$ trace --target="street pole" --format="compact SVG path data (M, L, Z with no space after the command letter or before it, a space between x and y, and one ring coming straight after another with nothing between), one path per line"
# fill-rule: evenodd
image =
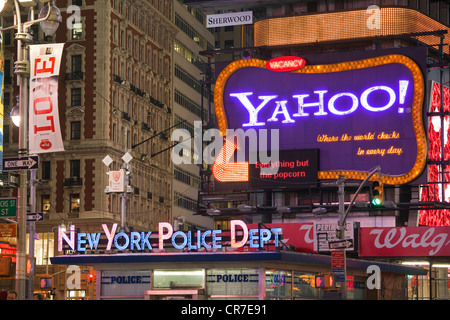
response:
M54 13L52 7L48 4L48 11L45 17L34 20L34 2L21 2L14 0L14 9L15 25L10 27L0 29L0 31L4 31L12 29L18 29L15 38L17 41L17 59L14 72L17 76L17 81L19 88L19 101L18 101L20 121L19 131L18 152L19 158L28 156L28 109L29 87L28 89L30 66L28 52L28 46L32 41L32 37L28 32L30 26L36 23L49 21L57 27L61 21L60 14ZM18 190L18 209L17 220L18 232L17 241L16 264L15 286L18 300L26 300L26 235L27 231L26 227L27 223L27 170L19 170L19 177L20 184ZM20 5L30 9L29 15L32 20L22 23ZM47 25L45 29L53 31L52 25L50 30ZM34 242L34 230L31 236ZM41 2L48 2L51 0L41 0ZM1 6L0 11L1 12L5 6ZM60 11L55 7L58 12Z
M32 264L34 269L36 264L35 255L35 244L36 222L31 220L29 223L29 259ZM30 173L30 212L35 215L36 212L36 169L32 169ZM28 299L33 299L34 277L35 268L33 274L29 276L28 289Z
M381 169L380 166L376 166L367 176L361 183L353 196L347 209L345 209L345 203L344 205L345 197L345 175L339 175L337 182L338 187L339 207L339 217L338 226L336 232L337 238L344 240L345 238L346 223L346 219L358 195L362 189L364 185L374 174L379 173ZM344 278L344 282L341 288L341 298L346 300L347 296L347 291L346 268L346 252L344 248Z
M345 207L344 203L345 199L345 175L339 175L337 183L338 185L339 210L339 219L337 232L337 236L340 240L345 238L345 223L346 225ZM341 299L344 300L347 298L347 285L346 274L347 276L346 269L346 251L347 250L343 249L344 263L344 281L341 287Z
M20 120L18 153L19 157L27 156L28 148L28 143L27 139L28 133L28 89L29 63L27 53L27 46L31 39L30 35L24 30L24 26L21 22L21 16L18 2L14 0L18 31L15 37L17 41L17 59L15 71L17 75L17 79L19 86L19 110ZM17 215L18 229L17 252L15 287L18 294L18 299L23 301L26 297L26 230L27 198L27 170L20 170L20 185L18 189L18 217Z

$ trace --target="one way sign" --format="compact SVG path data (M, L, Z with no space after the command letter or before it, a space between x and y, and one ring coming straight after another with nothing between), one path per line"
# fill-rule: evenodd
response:
M329 244L329 248L330 250L337 249L347 249L353 247L353 239L343 239L345 240L334 241L330 241Z
M31 213L27 214L27 221L33 221L37 222L45 220L44 219L44 214L41 212L37 212L35 213Z
M38 156L28 156L30 157L12 158L3 158L3 171L13 171L22 170L37 169L39 160Z

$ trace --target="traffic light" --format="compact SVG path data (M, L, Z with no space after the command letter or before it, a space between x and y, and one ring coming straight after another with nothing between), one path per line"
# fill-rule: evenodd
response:
M325 273L323 274L319 274L315 276L315 287L318 288L334 288L335 283L333 274L331 273Z
M88 282L90 283L94 283L95 279L95 274L91 272L91 273L88 274Z
M379 207L383 205L384 204L383 195L383 184L378 181L374 181L372 186L373 188L372 194L372 198L371 203L373 207Z

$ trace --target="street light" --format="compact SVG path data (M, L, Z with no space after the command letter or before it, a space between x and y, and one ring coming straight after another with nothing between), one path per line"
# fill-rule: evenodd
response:
M20 117L19 110L18 106L14 106L16 107L13 107L10 113L10 116L13 123L16 127L20 127Z
M51 18L55 14L53 6L47 5L47 14L40 16L38 20L34 20L34 11L33 7L37 4L34 0L13 0L14 6L14 14L16 25L1 29L0 31L4 31L12 29L17 29L15 36L17 43L17 60L15 63L15 73L17 77L19 88L19 114L20 118L19 125L19 134L18 153L19 157L27 156L28 152L28 101L29 93L28 85L29 71L28 44L32 42L32 37L29 33L29 29L31 25L45 21ZM18 299L23 301L26 297L26 235L27 193L27 170L20 170L20 185L18 189L18 210L17 223L19 231L17 239L17 255L15 283L15 288L18 294ZM29 8L30 13L27 17L31 20L22 23L21 11L21 7ZM0 13L8 2L7 0L0 0ZM34 254L34 242L30 242L30 256ZM30 234L30 238L34 238L34 230L31 223ZM48 0L40 0L40 2L45 3L51 2ZM30 288L32 283L30 280Z
M39 20L45 18L48 14L48 18L40 22L41 27L46 35L53 35L56 31L58 29L59 25L62 21L61 12L55 5L53 0L50 6L50 2L45 6L42 9L38 16ZM49 13L50 10L50 15Z
M0 13L4 8L4 7L7 2L7 0L0 0Z

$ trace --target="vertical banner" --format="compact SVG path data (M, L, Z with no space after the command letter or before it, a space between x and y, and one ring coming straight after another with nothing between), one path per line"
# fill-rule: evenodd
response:
M43 45L30 45L30 84L29 107L29 154L35 154L64 151L60 127L58 108L58 82L62 53L64 44L45 44Z

